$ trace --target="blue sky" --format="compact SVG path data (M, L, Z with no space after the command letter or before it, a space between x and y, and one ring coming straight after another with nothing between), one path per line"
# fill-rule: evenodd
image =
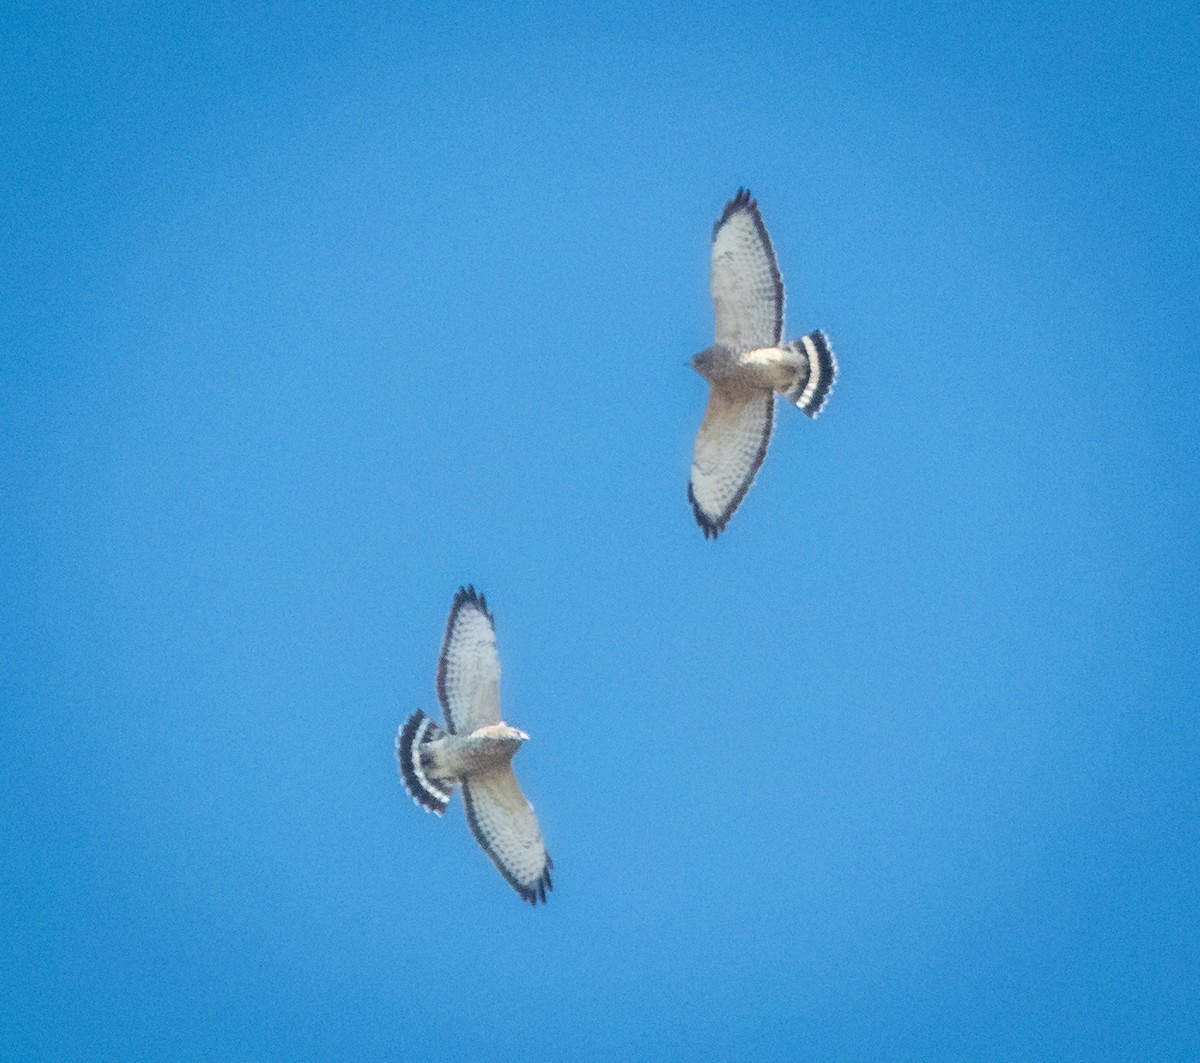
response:
M1200 27L1193 5L973 5L530 8L478 6L11 7L0 32L0 577L0 840L3 850L0 1055L9 1059L1178 1060L1200 1055L1200 921L1197 415ZM706 543L686 506L687 464L706 389L684 361L711 340L707 247L712 220L740 184L759 197L788 289L788 334L827 330L843 371L818 423L781 408L768 461L726 535ZM432 710L437 649L454 589L472 581L497 615L506 719L533 735L516 762L558 867L548 907L523 906L472 842L459 806L435 821L402 793L391 748L395 726L417 706Z

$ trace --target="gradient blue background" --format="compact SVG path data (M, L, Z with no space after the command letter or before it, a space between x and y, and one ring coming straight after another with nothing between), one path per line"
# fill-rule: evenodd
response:
M1200 326L1200 22L1193 4L760 6L539 11L535 8L213 5L202 13L113 5L7 7L0 67L0 417L2 421L0 1057L15 1060L1180 1060L1200 1058L1197 361ZM684 499L690 450L706 387L683 363L711 339L707 249L712 220L742 183L759 197L789 290L788 334L826 328L842 361L840 384L817 424L783 408L767 463L725 537L705 542ZM434 708L434 663L452 593L473 580L497 612L506 718L533 735L516 762L558 866L548 907L524 907L474 845L457 802L442 822L419 812L398 785L393 729L414 707Z

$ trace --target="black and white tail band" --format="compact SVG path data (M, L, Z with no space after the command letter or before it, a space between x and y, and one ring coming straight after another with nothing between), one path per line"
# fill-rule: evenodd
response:
M444 737L444 731L433 721L419 710L412 714L398 732L396 742L397 754L401 776L406 789L417 804L440 816L445 810L455 787L454 781L427 776L422 747L432 741Z
M821 411L833 387L837 373L837 361L826 335L819 329L790 344L791 349L802 356L802 369L797 382L785 396L809 416L815 418ZM806 361L807 371L802 370Z

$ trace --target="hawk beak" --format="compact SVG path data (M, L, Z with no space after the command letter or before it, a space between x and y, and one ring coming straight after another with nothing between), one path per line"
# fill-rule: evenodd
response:
M521 741L529 741L529 736L525 732L518 730L517 733Z

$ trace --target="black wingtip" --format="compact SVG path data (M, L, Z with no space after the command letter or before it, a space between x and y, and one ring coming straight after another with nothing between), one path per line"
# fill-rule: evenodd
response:
M477 605L481 611L492 620L491 612L489 612L485 595L477 592L472 583L459 588L454 597L451 610L451 622L461 608L466 604Z
M707 515L695 498L692 484L689 481L688 490L688 500L692 507L695 519L706 539L711 538L715 540L720 533L725 528L726 520L715 521Z
M756 211L757 207L756 201L752 198L749 190L740 186L734 197L726 203L720 216L713 226L713 233L714 237L723 224L734 214L744 210Z
M547 903L547 894L553 890L553 884L551 879L550 870L554 864L547 853L546 864L540 878L530 886L518 886L518 891L524 900L536 907L539 902L543 904Z

